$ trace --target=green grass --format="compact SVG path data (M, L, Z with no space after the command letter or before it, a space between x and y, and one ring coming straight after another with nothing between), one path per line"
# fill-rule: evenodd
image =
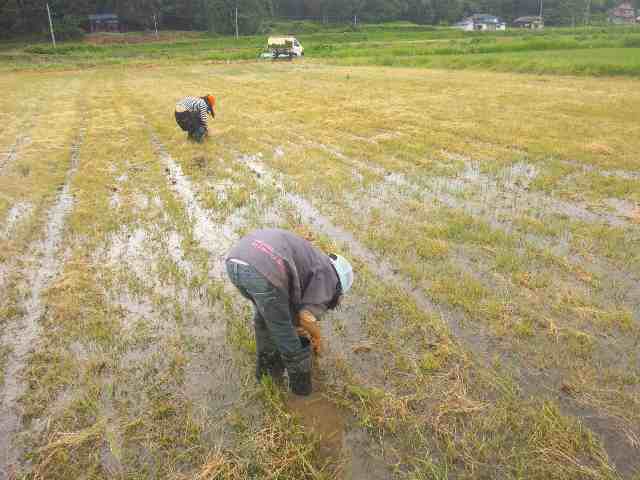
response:
M637 48L640 44L640 36L634 29L624 28L549 29L539 32L520 30L491 33L463 32L457 29L414 26L410 24L374 25L360 27L330 26L320 28L307 22L283 24L275 23L271 27L272 31L285 30L295 32L298 24L299 38L305 47L307 57L341 64L425 67L434 68L469 68L523 72L586 75L618 75L637 76L639 72ZM239 41L231 37L209 37L203 34L182 35L178 34L170 41L163 39L146 43L97 45L73 42L60 44L56 50L45 42L24 47L16 43L4 45L0 58L0 69L79 67L106 64L209 61L217 62L257 60L259 54L265 47L266 35L240 37Z
M568 50L513 52L485 54L454 55L443 57L376 57L364 63L391 66L440 68L451 69L471 69L495 71L546 74L581 75L590 76L612 76L617 75L636 76L640 75L640 49L636 48L621 49L607 48L598 48L585 50Z

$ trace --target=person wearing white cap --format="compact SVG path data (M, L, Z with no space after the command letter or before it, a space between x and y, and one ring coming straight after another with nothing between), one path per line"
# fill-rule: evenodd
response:
M229 278L243 296L254 304L254 315L253 319L256 336L256 377L259 381L263 375L270 375L277 381L281 381L286 367L291 391L298 395L308 395L312 392L311 371L311 352L321 353L322 345L320 330L316 321L328 310L336 309L343 295L351 288L354 279L353 268L345 258L336 254L325 254L298 235L282 229L261 229L253 232L242 238L227 255L226 266Z

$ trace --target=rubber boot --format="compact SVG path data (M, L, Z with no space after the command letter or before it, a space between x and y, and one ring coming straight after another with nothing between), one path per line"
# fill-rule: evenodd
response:
M305 337L299 337L303 347L300 352L294 356L287 359L286 363L289 379L289 385L290 389L294 394L302 396L309 396L312 392L311 363L311 345L309 340Z
M203 143L205 137L207 132L205 128L201 127L198 127L195 131L193 136L194 136L195 141L199 143Z
M295 394L301 396L309 396L312 392L312 387L311 371L294 373L289 375L289 382L291 391Z
M262 352L257 355L256 368L256 378L259 383L264 375L269 375L273 378L274 382L279 384L283 383L284 365L279 352Z

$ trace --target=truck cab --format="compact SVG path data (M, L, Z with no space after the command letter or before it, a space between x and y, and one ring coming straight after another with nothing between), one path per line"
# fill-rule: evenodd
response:
M304 48L300 43L296 37L290 36L280 36L278 37L274 36L268 38L267 47L275 59L282 56L291 58L291 57L295 56L299 57L304 56Z

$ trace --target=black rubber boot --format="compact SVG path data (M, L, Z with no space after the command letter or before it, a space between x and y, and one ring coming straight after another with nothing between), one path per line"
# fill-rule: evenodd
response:
M306 372L292 373L289 374L289 382L291 391L295 394L301 396L309 396L312 392L312 386L311 371Z
M198 143L203 143L207 133L207 130L203 127L198 127L195 131L193 135L194 140Z
M311 357L311 345L309 340L305 337L299 337L303 347L299 353L286 359L286 363L289 380L289 387L294 394L302 396L309 396L312 392L312 387L311 368L312 364Z
M256 378L259 383L264 375L270 375L276 383L283 383L284 365L279 352L262 352L257 355L256 368Z

